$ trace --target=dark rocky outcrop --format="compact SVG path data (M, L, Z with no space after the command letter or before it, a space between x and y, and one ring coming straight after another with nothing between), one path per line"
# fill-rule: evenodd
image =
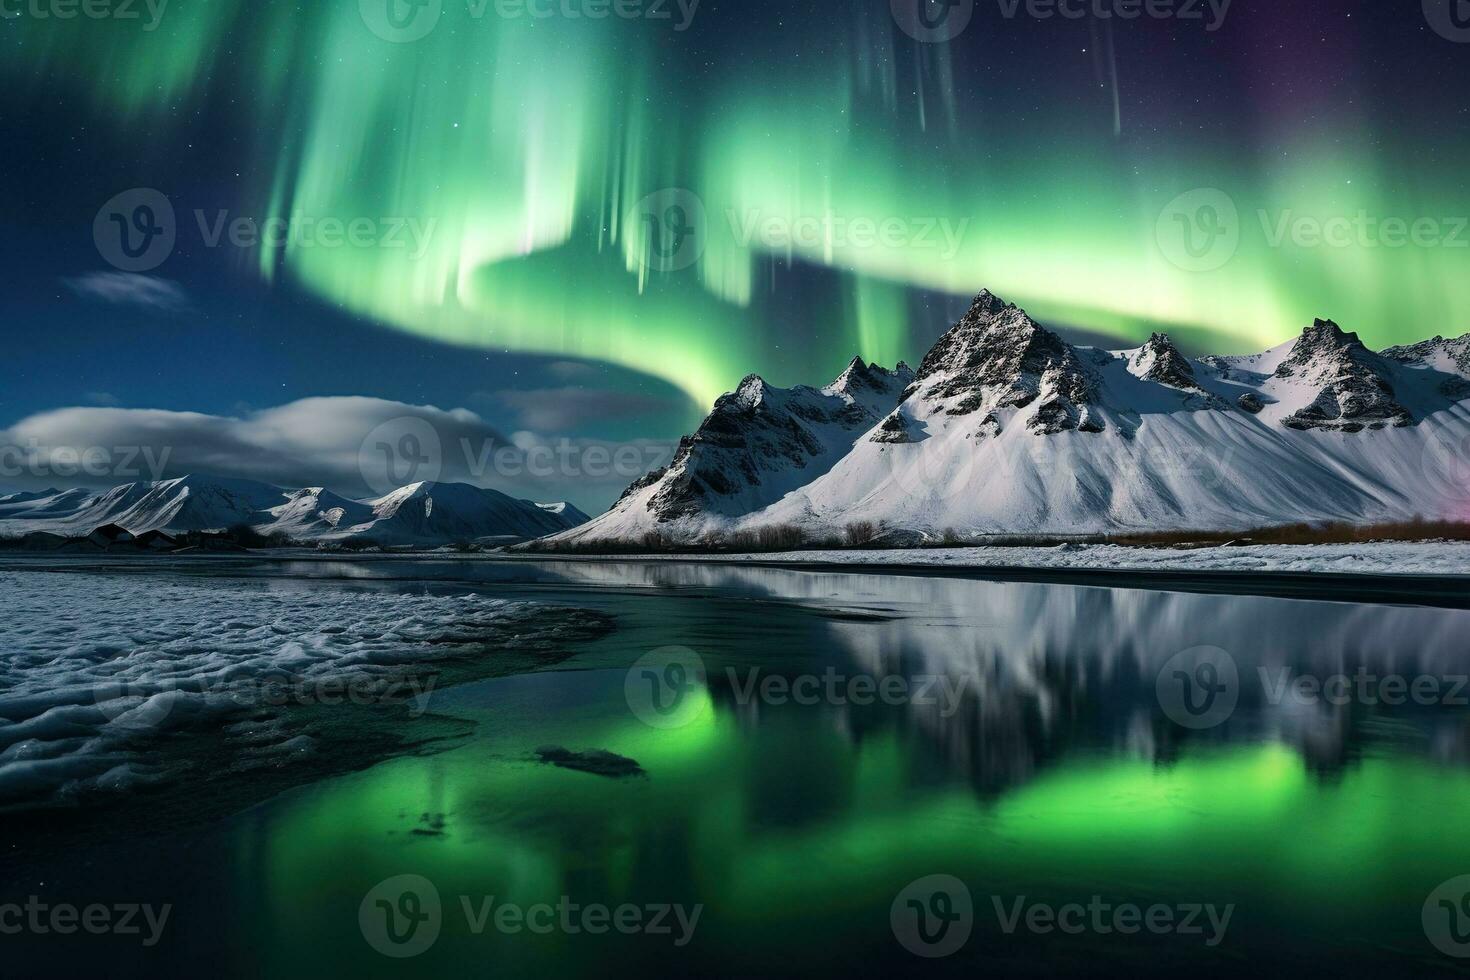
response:
M883 443L902 444L914 441L911 432L911 424L901 411L895 410L881 423L870 438L872 442Z
M1000 408L1022 408L1041 398L1042 404L1027 425L1034 433L1049 434L1079 428L1085 416L1079 407L1095 400L1097 381L1071 346L1030 318L1024 311L985 290L978 295L965 315L937 341L923 360L917 373L918 389L929 399L958 399L946 412L953 415Z
M1167 334L1155 332L1131 359L1131 366L1138 377L1184 390L1197 391L1199 387L1193 367L1174 344Z
M1311 403L1282 420L1282 425L1299 430L1317 429L1355 432L1370 427L1411 425L1413 420L1408 411L1396 401L1387 360L1364 347L1356 333L1345 332L1333 321L1319 319L1301 335L1288 356L1277 368L1275 378L1298 380L1316 388L1317 392Z
M760 502L772 503L795 472L812 479L823 470L817 463L847 448L896 406L900 391L913 381L913 372L905 364L892 371L854 357L834 382L822 389L800 386L790 389L775 388L756 375L746 376L736 391L722 396L696 431L682 440L668 469L643 479L624 495L661 483L646 505L661 523L707 510L743 509Z
M534 751L540 762L571 770L612 778L647 775L645 771L635 760L604 750L573 751L561 746L541 746Z

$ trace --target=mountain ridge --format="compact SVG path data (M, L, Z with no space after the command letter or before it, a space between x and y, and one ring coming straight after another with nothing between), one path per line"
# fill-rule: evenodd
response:
M413 483L377 498L352 500L321 487L288 489L261 482L193 474L169 480L134 482L98 491L75 489L39 494L15 494L0 499L0 538L39 533L82 538L103 527L114 526L134 535L225 530L243 525L262 535L276 535L299 543L366 542L388 545L430 546L470 540L495 539L497 544L521 541L568 529L588 519L568 502L541 504L465 483Z
M851 390L774 387L751 374L683 441L673 465L634 482L608 513L544 541L546 548L633 544L651 536L690 547L761 529L794 528L807 537L839 537L854 522L917 539L1009 533L1093 533L1125 530L1227 528L1337 520L1366 523L1413 517L1470 518L1470 491L1463 487L1462 443L1470 434L1470 335L1373 352L1331 320L1317 319L1296 338L1260 354L1186 358L1165 334L1156 333L1136 349L1108 350L1071 344L986 289L908 375L853 359L843 374L878 378L859 405L822 402Z

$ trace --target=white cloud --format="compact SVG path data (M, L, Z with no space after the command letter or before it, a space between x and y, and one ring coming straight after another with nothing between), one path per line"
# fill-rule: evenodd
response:
M184 312L190 308L189 298L181 286L170 280L137 274L118 272L96 272L62 280L63 284L79 296L117 305L130 305L170 312Z
M386 487L421 479L470 483L540 500L567 499L587 511L601 510L644 470L666 463L673 447L646 441L616 444L559 438L531 438L520 432L514 441L474 412L356 396L308 398L272 408L228 416L150 409L71 407L33 415L0 432L0 483L23 489L76 486L99 487L195 474L256 480L286 487L323 485L355 498L383 493Z

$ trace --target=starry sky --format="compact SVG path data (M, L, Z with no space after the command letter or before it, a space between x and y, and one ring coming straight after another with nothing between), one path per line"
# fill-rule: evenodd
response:
M65 405L238 415L313 397L356 395L473 412L501 430L601 440L674 439L748 372L782 384L827 382L850 357L914 363L983 286L1078 340L1124 347L1165 328L1194 353L1256 351L1293 336L1315 316L1331 316L1377 346L1470 330L1470 98L1470 14L1463 0L1172 0L1134 0L877 0L86 0L0 0L1 212L7 275L0 307L6 349L0 427Z

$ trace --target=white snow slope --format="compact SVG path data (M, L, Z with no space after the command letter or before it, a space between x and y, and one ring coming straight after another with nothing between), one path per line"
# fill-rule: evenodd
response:
M892 411L819 468L789 466L747 434L762 427L809 428L804 419L776 411L790 395L748 378L740 390L764 391L761 402L736 406L727 395L667 470L636 483L609 513L548 540L549 545L615 545L657 535L692 544L736 531L791 524L815 536L840 534L856 521L916 539L1008 533L1072 534L1144 529L1227 529L1333 520L1366 524L1414 517L1470 520L1470 336L1374 353L1329 321L1318 321L1295 341L1254 356L1184 359L1163 334L1136 350L1112 351L1070 346L988 292L927 356L912 384L874 412ZM750 473L782 490L763 500L751 490Z

